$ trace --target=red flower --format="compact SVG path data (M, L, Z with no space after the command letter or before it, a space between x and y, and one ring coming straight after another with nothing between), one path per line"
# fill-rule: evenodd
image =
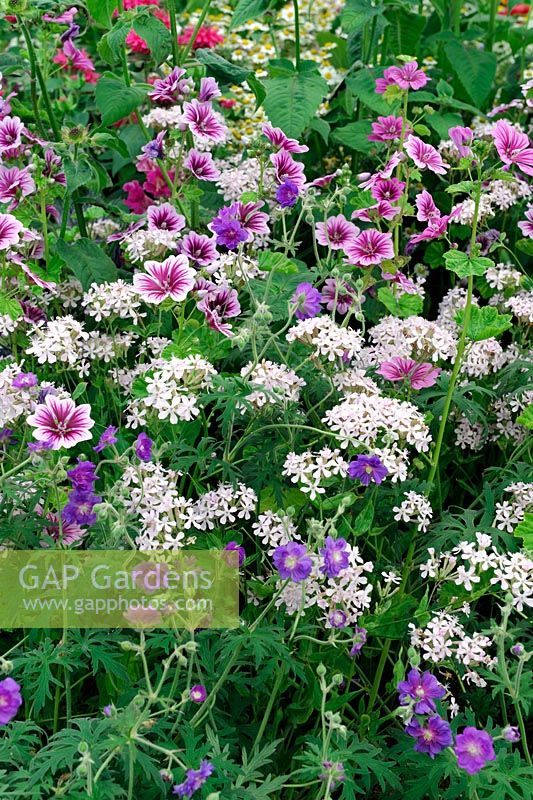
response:
M193 50L204 48L214 49L219 44L224 43L224 38L216 29L205 26L201 26L197 34L192 47ZM187 26L178 38L178 43L181 45L187 45L191 39L194 29L192 26Z

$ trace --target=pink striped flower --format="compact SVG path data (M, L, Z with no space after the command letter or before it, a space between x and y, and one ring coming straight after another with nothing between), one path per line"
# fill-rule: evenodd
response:
M190 90L190 83L189 79L182 79L185 74L185 70L179 67L174 67L172 71L164 78L155 80L152 91L148 92L148 97L152 100L164 104L174 104L181 101L186 93L184 89Z
M263 125L262 130L263 133L277 149L283 150L289 153L300 153L307 152L309 148L305 145L301 145L296 139L288 138L280 128L276 128L267 123Z
M405 159L405 155L399 151L392 154L389 160L383 168L377 172L367 177L365 177L359 185L360 188L365 189L372 189L378 181L391 178L392 174L398 165L400 163Z
M192 289L195 281L195 272L189 265L189 261L185 255L181 254L176 256L170 256L164 262L148 261L144 266L147 273L135 273L133 280L134 286L145 301L152 303L159 304L168 299L178 302L184 300Z
M412 61L400 66L394 66L386 70L388 79L404 90L410 89L415 91L424 87L429 79L423 70L419 69L417 61Z
M4 152L11 149L19 147L21 143L21 136L24 130L24 126L19 117L15 117L5 116L0 122L0 152Z
M220 286L211 291L208 291L202 299L197 304L197 308L204 313L207 322L210 328L227 336L231 335L232 326L224 321L228 318L231 318L239 315L241 311L238 295L236 290L226 286Z
M389 67L384 70L383 77L376 79L375 86L375 92L379 94L383 94L389 86L394 84L396 82L393 80L392 73L393 67Z
M439 238L446 233L449 220L451 219L453 215L448 215L440 216L440 215L429 220L427 226L424 231L411 237L409 240L407 248L409 253L414 246L415 245L420 242Z
M448 133L458 151L460 157L468 157L472 155L472 151L470 146L473 140L473 131L468 127L456 126L449 129Z
M241 201L237 201L230 206L230 210L234 218L238 220L246 232L250 234L269 234L268 221L269 217L268 214L259 210L263 206L263 202L255 202L251 201L245 204Z
M387 379L393 382L406 380L413 389L429 388L435 384L442 369L435 367L430 363L420 363L408 358L394 357L389 361L383 362L377 372Z
M437 208L430 193L426 190L424 190L416 197L415 201L417 209L417 219L420 221L429 221L437 218L441 216L440 212Z
M347 220L343 214L339 214L336 216L330 217L324 222L318 222L316 225L316 238L319 243L324 246L329 247L333 250L343 249L348 242L356 237L360 231L354 224Z
M410 135L404 144L404 148L415 163L421 169L428 169L437 174L445 174L447 170L447 166L436 149L432 146L424 142L418 137Z
M383 233L375 229L367 229L361 233L355 239L350 241L344 248L349 263L360 266L369 266L380 263L385 259L391 259L394 255L394 251L391 233Z
M21 170L17 167L10 167L0 166L0 202L9 204L8 206L9 210L16 208L19 204L22 198L36 191L36 186L29 172L27 167Z
M91 439L90 431L94 424L90 415L91 407L87 404L81 405L77 407L71 398L62 399L50 394L45 397L44 403L38 406L34 414L29 416L26 421L30 426L34 428L33 437L39 442L47 443L51 449L70 448L83 441Z
M224 142L227 136L228 130L226 126L222 124L215 114L210 103L201 103L196 98L191 101L184 104L184 111L182 119L193 133L200 137L209 139L216 143L220 143Z
M205 77L201 79L198 97L200 102L208 102L220 96L221 92L217 81L212 77Z
M402 117L397 117L393 115L385 117L379 116L377 122L372 123L372 134L368 135L368 141L384 142L390 140L398 139L401 138L403 121Z
M178 213L170 203L163 203L159 205L153 205L148 208L147 213L148 230L166 230L172 232L177 232L185 227L185 220L184 216Z
M523 235L528 237L533 238L533 206L530 206L525 213L526 220L518 222L518 226L522 232Z
M391 221L400 211L400 206L392 206L390 202L386 200L383 200L372 206L362 209L355 210L352 214L352 219L357 219L369 222L372 222L380 218Z
M183 238L181 245L181 252L194 263L201 266L207 266L217 259L218 255L214 239L202 234L191 231Z
M386 179L378 179L370 190L372 196L378 201L388 201L392 203L400 198L405 187L405 182L401 181L396 178L390 178Z
M194 149L190 149L182 165L189 170L198 180L213 181L219 180L220 174L213 161L213 158L210 152L200 152Z
M18 244L19 240L19 234L23 229L23 225L17 218L10 214L0 214L0 250L7 250L12 246Z
M295 184L300 189L304 186L306 179L304 173L304 165L294 160L289 152L280 149L277 153L271 154L270 160L274 166L276 180L279 184L283 184L287 180Z
M533 175L533 148L531 148L528 136L524 133L518 131L503 118L497 122L493 132L494 142L499 155L504 164L509 165L514 164L527 175Z

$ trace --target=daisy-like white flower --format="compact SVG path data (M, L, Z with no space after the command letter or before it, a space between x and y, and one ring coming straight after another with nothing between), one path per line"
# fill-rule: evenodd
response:
M76 406L71 398L61 399L53 395L46 395L44 403L38 406L34 414L29 416L26 421L31 427L35 428L33 435L37 441L47 443L51 449L70 448L83 441L91 439L90 431L94 424L94 420L90 416L91 407L87 404Z
M169 298L177 302L185 299L194 286L195 278L195 272L189 265L189 261L185 255L181 254L177 256L171 256L162 262L148 261L144 266L147 273L138 273L134 275L133 282L135 288L146 302L158 304Z

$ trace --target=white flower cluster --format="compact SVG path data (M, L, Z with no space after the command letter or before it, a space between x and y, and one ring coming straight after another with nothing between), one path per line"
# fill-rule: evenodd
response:
M0 314L0 337L9 337L11 333L15 331L18 326L19 320L14 320L7 314Z
M533 291L525 292L520 292L505 302L505 307L510 310L517 319L522 323L529 325L533 324Z
M351 367L345 370L340 370L332 376L332 381L337 390L343 394L347 395L353 392L361 392L367 395L380 394L380 389L373 379L365 375L365 370L355 367Z
M445 328L455 335L459 332L459 327L455 319L458 313L465 308L467 295L466 290L460 286L454 286L445 294L438 307L437 324ZM478 306L478 300L474 295L472 298L472 305Z
M170 107L154 107L142 118L144 125L150 128L154 127L160 129L175 129L180 127L183 112L182 105L175 105Z
M502 437L516 441L518 443L524 441L527 436L527 429L522 425L515 421L524 409L533 402L533 390L524 391L521 395L506 395L498 399L493 403L492 410L496 418L494 425L491 426L491 440L496 441Z
M418 531L426 532L433 516L433 511L430 503L427 497L414 491L403 492L405 498L400 505L393 508L395 521L403 521L407 523L416 523Z
M411 357L417 360L429 360L435 362L455 358L457 343L456 337L442 325L416 316L403 319L391 316L386 316L370 330L369 335L374 345L369 349L370 363L376 364L395 356Z
M76 278L72 277L58 283L51 291L50 300L56 299L59 300L62 309L77 308L83 295L83 288L81 283Z
M299 321L289 329L286 335L287 341L291 343L297 341L301 342L314 348L317 356L325 357L328 361L333 362L337 359L346 358L355 358L361 351L363 344L363 339L360 333L352 329L340 327L330 316L320 316Z
M223 159L217 159L215 163L220 172L220 176L216 183L222 194L225 202L231 202L238 201L245 192L256 191L259 184L261 169L258 158L244 158L239 154Z
M267 404L287 403L298 402L301 389L306 385L304 380L298 377L294 371L282 364L278 364L264 359L254 367L251 362L241 369L241 376L247 378L253 386L254 390L246 398L257 408L261 408Z
M334 476L347 476L348 463L342 458L340 450L326 447L317 452L306 451L299 454L292 452L287 455L284 464L283 475L290 477L292 483L298 483L300 491L307 493L312 501L320 494L324 494L326 490L320 483Z
M178 240L181 236L181 231L172 231L154 228L155 229L142 229L130 233L125 241L125 252L127 257L131 262L136 263L142 262L149 259L158 260L164 258L169 250L175 252L178 246Z
M243 284L252 279L261 277L266 274L259 269L257 259L238 253L233 253L230 252L219 255L216 261L212 262L206 270L209 275L209 279L216 284L223 286L229 285L238 287Z
M130 318L136 325L141 318L147 315L138 311L141 306L140 298L133 286L120 279L106 284L92 284L90 288L83 296L81 303L87 315L94 318L96 322L115 316L123 319Z
M533 510L533 483L517 482L506 487L505 491L512 495L512 499L503 501L496 503L493 526L499 529L512 533L515 527L524 520L525 512Z
M20 417L29 415L34 409L37 403L37 396L41 387L16 388L12 384L16 377L20 374L23 369L22 364L14 364L4 367L0 372L0 427L15 421Z
M461 373L464 373L470 377L479 378L497 372L511 360L512 361L516 356L514 350L506 351L494 337L480 341L470 343L461 366Z
M45 327L35 327L30 337L30 344L26 351L27 355L34 355L40 364L54 364L60 362L72 367L76 366L83 358L83 345L89 339L89 335L82 324L69 315L48 321Z
M521 285L522 274L505 263L497 263L494 267L490 267L485 274L485 278L489 286L493 289L500 291L517 288Z
M483 448L487 437L487 430L481 422L471 421L463 414L461 414L455 428L455 444L464 450L469 449L473 451L478 451Z
M176 424L179 420L190 421L200 414L197 393L209 387L213 376L217 374L212 364L197 354L182 358L173 357L166 361L160 361L154 370L153 375L146 378L146 396L131 400L126 409L127 427L135 428L146 423L146 412L153 409L160 420L168 419L171 424Z
M507 210L523 199L531 196L531 189L525 181L516 178L509 180L503 180L499 179L492 181L486 190L482 192L479 205L479 218L483 219L493 216L499 211ZM462 225L471 225L474 219L475 207L475 201L469 198L461 203L456 207L456 220Z
M266 511L258 516L257 520L252 526L253 532L267 549L267 553L271 555L277 547L288 544L291 541L300 541L301 537L298 533L290 515L272 511Z

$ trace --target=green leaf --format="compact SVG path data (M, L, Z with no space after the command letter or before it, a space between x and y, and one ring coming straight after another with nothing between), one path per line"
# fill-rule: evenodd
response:
M513 535L522 539L524 547L527 551L533 551L533 513L526 512L524 516L524 520L517 525L513 531Z
M382 286L378 291L378 298L392 315L403 318L411 316L417 315L422 311L423 305L423 300L420 296L406 293L396 296L391 288L387 286Z
M416 56L419 45L422 40L422 34L427 22L427 17L422 14L411 13L400 7L394 7L385 14L389 24L389 52L396 53L408 53ZM413 93L415 97L417 93Z
M8 296L8 295L0 291L0 315L7 315L15 322L22 314L22 309L18 301Z
M447 269L456 273L459 277L463 278L472 275L482 276L493 264L491 259L479 256L470 258L467 254L457 250L451 250L444 254L445 265Z
M110 28L112 21L112 15L117 6L117 0L86 0L87 10L94 21L106 28Z
M290 65L284 72L268 79L264 83L266 94L263 105L266 113L273 125L281 128L287 136L297 138L310 122L328 90L327 82L319 73L317 65L312 61L302 61L299 71L295 71L291 62L284 62Z
M381 8L371 6L368 0L347 0L340 15L343 32L350 33L361 30L366 23L379 14L380 16Z
M405 635L409 623L413 621L413 613L417 606L416 600L411 597L405 597L400 600L393 600L389 608L387 608L375 615L363 616L361 625L367 629L369 633L375 634L376 636L391 639L401 639Z
M492 306L487 306L480 308L476 306L472 306L470 319L467 329L467 334L468 338L474 341L480 341L498 336L512 327L512 315L508 314L499 314L496 308ZM461 325L464 318L464 311L461 311L456 318Z
M71 395L72 399L75 400L79 398L84 392L87 387L88 384L85 382L82 382L78 383Z
M529 256L533 256L533 239L527 239L519 239L516 243L516 248L522 252Z
M260 17L266 12L271 5L271 0L239 0L234 10L230 25L230 30L233 30L250 20Z
M63 161L64 170L67 181L67 188L70 195L78 188L86 185L90 183L94 176L93 170L89 162L84 158L80 158L74 161L67 155Z
M102 125L107 126L129 116L142 102L146 95L146 90L138 87L128 86L123 80L112 73L106 72L98 81L95 92L96 104L102 116Z
M325 120L319 117L316 117L311 120L309 127L310 129L317 132L321 137L326 145L328 142L330 131L330 124Z
M458 40L454 39L444 44L444 49L452 70L468 96L477 107L481 108L490 93L494 83L497 62L496 57L493 53L472 47L467 47Z
M474 181L461 181L457 183L450 186L445 189L446 192L453 195L457 193L470 193L474 185Z
M376 147L375 143L368 140L368 136L372 131L370 120L360 120L335 129L332 135L333 140L353 150L364 153L367 153Z
M430 129L426 126L422 124L416 124L413 129L415 133L424 136L429 136L432 134L431 133Z
M366 69L361 69L355 75L351 75L346 78L346 83L348 88L357 99L377 114L387 115L391 113L391 105L380 95L375 93L375 81L381 71Z
M203 48L195 51L195 56L200 62L206 66L207 75L214 77L221 86L227 86L231 84L240 84L248 79L251 74L250 71L227 60L212 50Z
M92 283L102 284L117 280L117 269L115 264L96 243L83 237L70 245L60 239L57 243L57 251L82 285L83 289L87 291Z
M103 36L98 43L97 48L99 54L103 60L110 64L119 63L121 57L120 54L121 50L124 46L127 36L131 29L131 21L126 20L117 22L110 31Z
M298 265L283 254L266 251L261 251L259 256L258 265L260 270L270 272L274 272L274 271L285 274L297 273L299 269Z
M172 41L171 34L163 22L149 12L144 12L137 15L133 22L133 28L138 35L146 42L150 50L151 55L156 65L158 65L167 58L172 49Z
M522 413L517 417L516 421L530 430L533 429L533 403L526 407Z
M425 116L428 123L439 136L442 139L449 139L448 129L462 124L462 119L458 114L452 113L436 113Z
M352 523L352 529L355 533L360 534L367 533L371 528L374 517L374 503L370 500L368 500Z

